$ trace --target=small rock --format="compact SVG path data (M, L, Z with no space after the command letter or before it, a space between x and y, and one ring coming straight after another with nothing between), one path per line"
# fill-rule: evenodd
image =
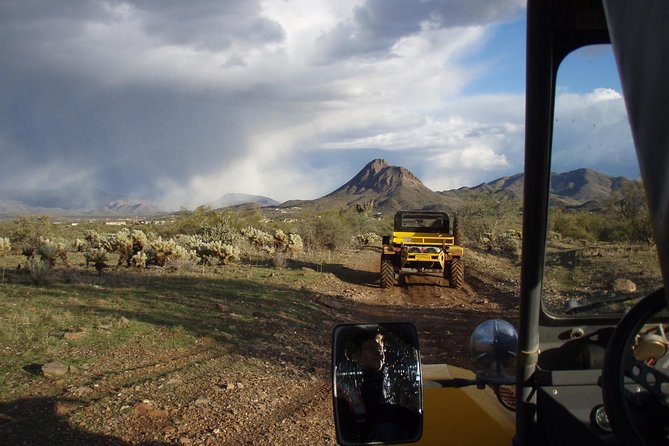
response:
M183 380L178 378L170 378L166 383L166 385L174 386L175 385L179 385L183 384Z
M198 398L195 402L194 404L197 405L207 405L211 403L211 400L207 398Z
M130 320L127 318L123 316L121 316L118 321L119 324L122 325L126 325L130 323Z
M220 331L219 333L220 337L227 341L230 341L234 339L234 335L231 334L223 331Z
M239 381L236 385L236 386L238 389L242 389L244 388L244 384L240 382Z
M168 416L168 411L156 408L152 403L148 402L137 403L133 408L133 412L138 415L142 416L146 416L150 418L163 418Z
M626 279L616 279L613 283L613 291L616 293L634 293L637 289L636 284L630 280Z
M51 363L44 364L41 369L44 376L48 378L58 378L62 377L67 374L69 370L69 366L60 362L49 362Z

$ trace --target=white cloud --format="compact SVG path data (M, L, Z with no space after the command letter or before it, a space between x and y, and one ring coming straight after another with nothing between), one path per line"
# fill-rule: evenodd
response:
M590 167L620 175L626 174L632 176L637 164L634 147L623 98L621 94L611 89L597 89L585 94L563 93L556 98L553 165L555 170L562 171L582 167Z
M436 191L475 183L522 170L524 102L520 95L466 95L461 92L489 68L471 59L490 39L490 25L507 18L523 6L521 0L436 1L380 0L239 0L222 2L215 0L194 3L177 1L115 2L68 2L65 6L47 2L3 2L0 9L0 151L12 153L0 163L0 189L16 183L27 186L76 180L91 187L135 195L146 194L171 206L195 206L235 191L279 199L314 198L328 193L349 179L369 159L357 165L359 153L385 153L402 163ZM618 114L607 114L620 100L610 91L597 91L586 97L562 95L560 101L586 117L598 112L618 123ZM580 121L567 133L585 138L588 130ZM325 156L331 163L317 162Z

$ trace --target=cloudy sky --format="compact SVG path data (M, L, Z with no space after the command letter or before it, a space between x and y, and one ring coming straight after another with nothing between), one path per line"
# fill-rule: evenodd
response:
M434 191L472 185L523 171L525 11L523 0L311 0L95 1L3 0L0 6L0 189L39 188L82 185L129 197L147 198L172 208L191 207L214 200L227 193L259 194L279 200L316 198L335 190L375 157L409 169ZM632 153L617 150L631 142L611 56L604 50L591 48L574 57L559 79L555 172L589 166L613 175L639 175Z

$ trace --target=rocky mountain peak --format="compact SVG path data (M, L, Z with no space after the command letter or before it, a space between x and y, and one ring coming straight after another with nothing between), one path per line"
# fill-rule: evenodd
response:
M371 192L384 194L391 193L398 188L403 187L422 190L427 189L419 179L406 168L391 165L383 159L375 159L369 163L356 175L351 180L329 195L354 194L360 194L368 191Z

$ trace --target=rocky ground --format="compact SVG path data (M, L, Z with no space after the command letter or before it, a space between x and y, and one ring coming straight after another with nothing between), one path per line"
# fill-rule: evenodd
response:
M406 286L384 291L377 286L378 252L362 251L349 262L327 273L314 274L308 286L327 317L307 330L295 321L295 330L278 329L268 312L258 314L258 329L271 331L276 344L270 348L266 346L240 347L203 338L196 349L157 354L145 349L121 352L108 360L109 364L97 364L66 372L82 377L77 383L56 377L37 384L31 397L0 404L0 443L34 445L243 445L331 445L336 443L332 411L329 364L331 330L337 323L360 321L409 321L415 324L419 333L423 363L447 362L466 367L472 367L467 342L472 329L483 320L500 317L517 322L517 281L492 282L484 264L468 265L466 284L462 290L453 290L439 277L410 277Z

